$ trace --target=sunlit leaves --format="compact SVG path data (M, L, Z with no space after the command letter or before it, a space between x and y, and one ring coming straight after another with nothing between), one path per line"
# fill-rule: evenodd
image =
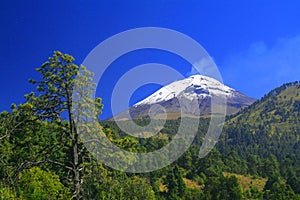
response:
M68 188L65 187L60 181L58 176L50 172L44 171L37 167L34 167L21 173L19 178L18 185L18 192L22 198L27 199L37 199L41 200L56 199L66 199L71 197L71 195Z

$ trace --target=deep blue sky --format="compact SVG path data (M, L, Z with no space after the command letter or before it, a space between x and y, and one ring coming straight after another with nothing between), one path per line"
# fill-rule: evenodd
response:
M91 50L102 41L111 36L127 29L149 26L165 27L179 31L193 38L203 46L214 59L223 77L224 83L254 98L259 98L272 89L286 82L299 80L300 70L300 1L296 0L285 1L267 0L230 0L226 1L178 0L155 0L149 1L137 0L125 1L121 0L91 1L34 1L30 0L18 1L0 1L0 50L1 76L0 81L1 99L0 110L7 109L12 102L19 103L24 102L23 95L34 89L27 81L30 77L37 77L35 70L56 50L71 54L76 58L76 62L80 64ZM189 70L189 66L182 60L171 58L167 53L158 51L150 53L146 51L132 53L126 58L121 58L114 63L115 66L107 76L112 80L127 70L115 70L124 66L133 66L150 61L162 62L178 69ZM103 83L98 89L100 94L104 99L104 103L107 104L104 117L109 115L109 96L111 86ZM140 95L145 96L152 89L146 88L146 93Z

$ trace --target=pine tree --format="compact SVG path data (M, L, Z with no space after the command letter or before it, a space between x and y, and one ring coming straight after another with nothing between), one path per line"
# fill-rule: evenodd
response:
M50 161L60 166L61 166L73 174L72 181L74 199L80 199L83 193L82 188L83 177L82 173L84 168L85 163L83 159L87 152L84 148L80 139L79 134L75 126L75 117L73 111L73 100L72 96L74 87L79 87L79 83L82 89L87 88L91 89L96 86L91 82L93 74L81 66L74 64L74 58L70 55L55 51L53 56L39 68L36 69L43 76L37 81L32 79L29 81L37 86L37 94L32 93L26 96L29 102L34 105L36 115L42 120L44 120L56 123L63 128L64 134L66 141L66 145L70 145L70 156L72 159L67 162L63 163L55 161ZM96 99L95 104L99 111L102 109L101 99ZM84 82L76 82L76 76L80 76L80 80ZM89 101L95 101L86 96L85 95L85 100Z
M178 183L175 176L173 169L172 167L168 172L167 176L166 177L166 185L168 189L168 193L170 197L175 198L177 195L178 197Z
M186 186L183 180L182 174L177 164L175 167L171 167L171 168L168 172L166 179L166 185L168 189L168 193L170 198L172 199L176 199L178 197L183 197L185 193L186 189Z
M178 187L178 195L181 197L183 197L185 193L186 189L186 186L183 180L182 174L177 164L174 168L173 172L174 170L174 173L175 179L177 183Z

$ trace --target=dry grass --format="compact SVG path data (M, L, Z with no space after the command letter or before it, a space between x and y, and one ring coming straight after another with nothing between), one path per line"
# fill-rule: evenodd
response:
M200 185L196 182L185 178L183 178L183 180L185 183L187 187L187 188L198 189L203 189L204 185ZM163 192L167 191L167 187L161 182L160 183L159 189L162 193Z
M162 192L163 192L167 191L167 187L160 181L159 187L159 191Z
M233 176L237 177L237 178L243 189L243 191L245 191L247 190L252 186L256 187L259 191L262 191L268 179L259 177L258 178L254 178L251 176L247 176L231 173L225 172L223 173L225 177ZM196 189L203 189L204 185L200 185L196 182L189 179L183 178L184 181L187 187L187 188ZM160 184L159 188L161 192L166 192L167 190L167 188L161 181Z
M197 182L184 178L183 179L187 187L190 188L195 189L193 188L199 189L203 189L203 185L199 185Z
M259 177L258 178L254 178L251 176L246 176L238 174L231 173L225 172L224 171L223 175L227 177L230 176L236 176L239 181L244 191L248 190L250 187L251 186L255 186L258 190L262 191L268 179Z

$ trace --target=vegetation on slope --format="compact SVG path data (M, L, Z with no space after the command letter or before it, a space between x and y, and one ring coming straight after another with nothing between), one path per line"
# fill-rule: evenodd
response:
M74 64L74 58L69 55L55 52L53 57L38 70L43 75L39 81L30 81L37 84L37 91L26 96L27 100L24 104L18 105L12 104L11 110L2 112L0 116L0 199L300 199L300 185L299 104L299 83L286 84L276 89L252 105L228 119L218 145L205 158L199 159L198 153L209 123L209 118L200 118L197 134L192 146L176 161L171 165L153 172L140 174L132 174L114 170L97 161L87 150L82 143L74 126L72 118L66 117L73 105L68 98L71 92L69 86L76 83L74 79L75 75L80 76L88 82L91 74L86 71L85 76L78 71L78 66ZM168 144L177 132L180 119L168 120L162 130L154 137L146 139L138 139L123 133L113 121L100 122L101 128L111 142L128 151L143 153L156 150ZM100 112L102 105L100 99L88 99L97 105ZM135 122L143 125L150 122L145 119L140 119ZM199 120L194 118L190 120Z

